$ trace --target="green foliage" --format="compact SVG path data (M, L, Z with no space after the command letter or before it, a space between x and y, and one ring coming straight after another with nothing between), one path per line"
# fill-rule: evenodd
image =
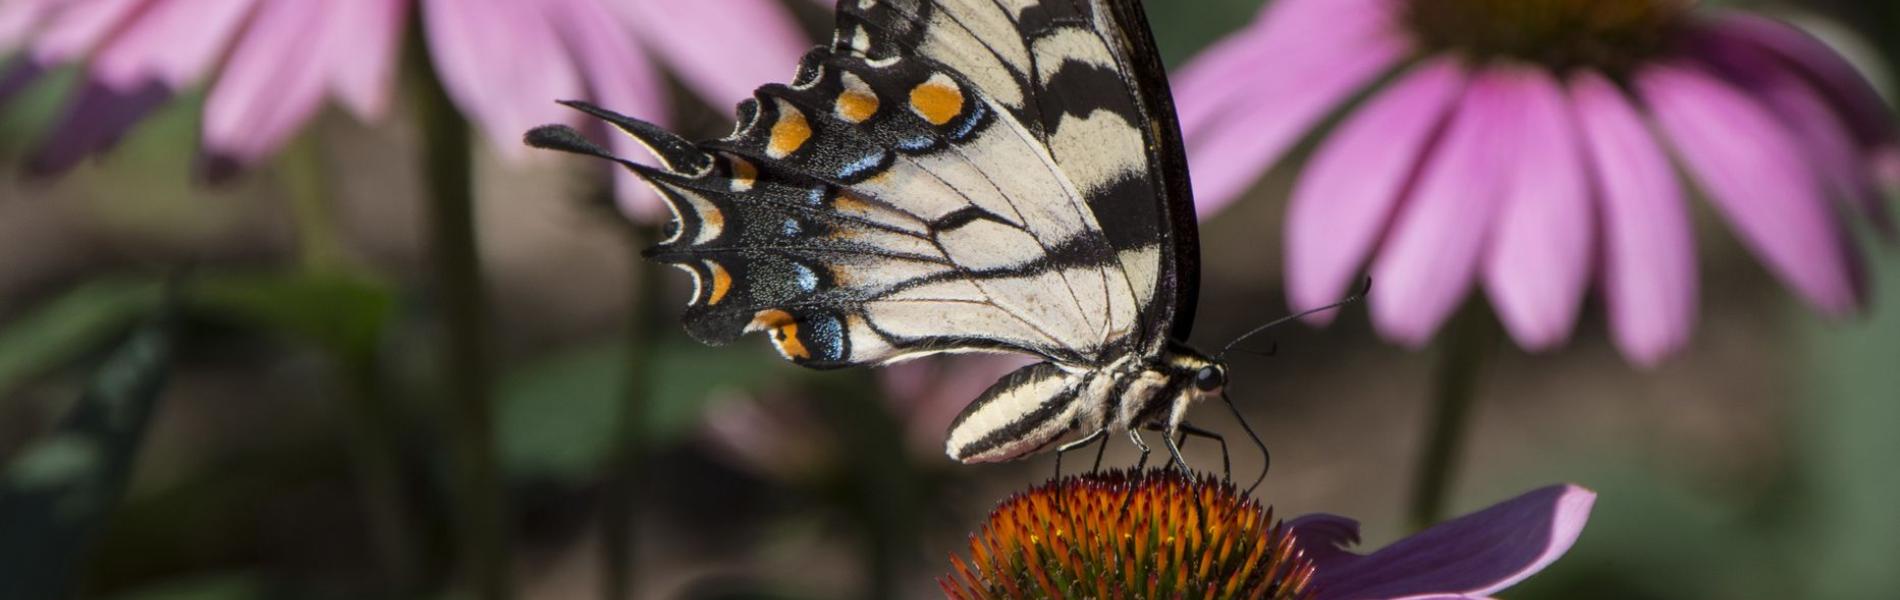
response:
M387 286L370 278L342 273L298 272L289 274L209 275L194 279L190 286L189 299L194 309L207 315L234 318L248 324L293 337L355 360L373 354L396 305L395 293Z
M500 382L496 420L504 469L515 476L541 476L575 483L595 476L610 460L620 413L634 401L628 387L636 382L630 355L625 344L606 344L562 353L513 371ZM787 371L773 356L736 347L710 348L685 340L656 346L639 401L643 408L641 436L649 448L675 443L690 435L699 422L707 398L723 390L745 390L786 376Z
M86 545L122 496L133 470L134 458L169 367L172 342L170 334L158 324L142 328L116 350L95 373L78 405L52 434L25 448L9 463L0 482L0 544L0 582L6 582L7 592L23 598L62 598Z
M67 365L124 332L128 325L157 306L160 298L160 285L152 281L101 280L81 286L5 324L0 324L0 397L5 397L24 381Z

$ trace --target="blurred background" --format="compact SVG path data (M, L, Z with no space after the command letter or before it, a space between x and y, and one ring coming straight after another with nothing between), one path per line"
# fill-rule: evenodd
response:
M0 595L29 598L28 578L59 579L77 597L123 599L457 597L457 543L456 420L441 382L444 283L430 272L422 124L409 102L372 124L327 108L276 156L214 185L197 176L201 89L159 106L108 153L55 177L18 169L59 120L77 70L51 70L0 106L0 259L0 463L7 466L0 527ZM490 368L467 379L488 382L514 588L525 598L587 598L618 587L639 598L936 596L935 578L996 500L1051 476L1051 458L964 467L942 457L941 434L952 415L1010 366L985 361L921 362L883 371L806 372L783 363L760 341L707 349L685 338L676 318L690 283L635 259L654 231L616 213L605 177L574 160L503 161L487 143L470 143ZM1602 309L1592 300L1572 342L1557 351L1530 355L1500 340L1483 366L1449 498L1455 515L1555 481L1579 482L1601 493L1591 525L1565 560L1510 593L1514 598L1891 598L1900 585L1900 473L1900 313L1900 256L1889 243L1865 243L1876 288L1865 316L1835 322L1807 311L1696 203L1703 286L1699 324L1689 349L1654 370L1635 369L1608 343ZM1326 330L1291 325L1271 333L1277 356L1234 358L1235 397L1273 449L1274 469L1258 495L1282 516L1325 511L1361 519L1371 548L1402 536L1436 357L1380 342L1358 306ZM1206 348L1286 312L1277 237L1293 170L1283 165L1202 228L1205 267L1196 342ZM1745 3L1789 15L1848 52L1884 90L1900 60L1900 12L1883 0ZM1257 0L1147 3L1163 51L1175 65L1254 17ZM672 93L673 127L699 138L724 134L731 111ZM1217 406L1195 418L1230 435L1237 473L1252 475L1261 459ZM804 1L788 8L814 40L828 31L828 10ZM1195 442L1186 452L1196 465L1219 464L1213 445ZM1129 465L1133 452L1115 443L1107 463ZM609 531L632 531L624 548Z

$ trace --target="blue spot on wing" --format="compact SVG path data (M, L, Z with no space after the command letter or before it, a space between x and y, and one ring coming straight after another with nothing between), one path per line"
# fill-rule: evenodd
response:
M863 175L879 168L885 161L887 154L884 150L880 149L875 152L864 156L853 162L844 166L838 173L839 178L848 181L855 180Z

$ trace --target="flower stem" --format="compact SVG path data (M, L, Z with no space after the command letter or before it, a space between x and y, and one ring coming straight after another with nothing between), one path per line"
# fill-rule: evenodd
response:
M486 319L487 307L477 245L469 128L441 86L424 45L418 42L413 53L419 76L414 95L423 132L427 210L426 219L441 315L440 384L450 448L458 566L464 592L484 600L502 600L512 596L507 499L499 471L490 393L490 353Z
M335 272L352 266L341 237L331 202L331 190L326 178L318 132L312 130L301 135L287 147L278 170L289 196L300 261L307 272Z
M608 481L603 493L602 526L603 598L614 600L632 597L635 568L636 525L643 499L638 491L645 489L646 441L644 434L648 428L648 397L652 388L651 375L652 340L656 322L663 318L659 313L659 264L635 257L633 262L627 327L625 333L627 378L624 397L617 419L613 452ZM627 229L630 246L637 253L653 238L651 228L632 224Z
M403 489L403 473L397 441L402 423L385 389L375 346L328 347L328 351L344 381L340 394L346 419L346 444L367 517L371 551L384 579L383 595L408 597L422 591L416 588L418 565L408 501ZM277 169L291 199L292 215L297 234L299 259L304 272L320 276L354 271L358 266L347 253L332 210L329 175L321 156L322 144L317 131L306 132L291 143Z
M1422 438L1410 507L1409 519L1414 530L1420 530L1442 519L1451 483L1456 474L1457 460L1462 450L1482 363L1493 343L1494 335L1480 308L1468 305L1449 324L1441 338L1442 345L1430 420Z

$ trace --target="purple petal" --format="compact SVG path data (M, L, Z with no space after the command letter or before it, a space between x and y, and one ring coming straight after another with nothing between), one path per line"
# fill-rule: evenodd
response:
M166 2L154 2L111 38L91 61L89 71L92 77L115 89L128 90L147 81L158 81L177 91L194 85L209 72L251 12L256 0L173 0Z
M520 133L540 124L574 121L573 111L557 106L556 99L584 97L586 90L539 3L525 3L512 0L422 0L423 17L431 53L444 89L462 112L478 124L501 156L516 161L528 155L519 140Z
M1642 117L1618 87L1599 74L1587 71L1574 76L1569 90L1592 166L1604 221L1604 282L1613 338L1626 357L1639 365L1652 366L1684 344L1694 323L1697 288L1694 244L1688 215L1671 163L1646 127Z
M123 91L110 88L99 82L89 81L80 88L60 121L51 128L48 137L34 153L26 168L28 173L38 176L57 174L70 169L86 157L109 149L135 124L171 98L171 93L163 84L153 81L132 90Z
M37 63L24 57L13 57L0 66L0 106L4 106L7 101L15 94L27 88L44 73L44 68Z
M1580 142L1561 84L1544 70L1524 69L1514 79L1521 114L1505 169L1509 176L1485 260L1484 271L1487 293L1503 324L1520 346L1530 350L1548 349L1564 342L1571 333L1589 281L1593 260L1595 227Z
M32 59L43 65L55 65L78 59L90 52L123 24L129 18L137 14L147 2L115 1L93 1L75 4L69 2L48 21L33 41L31 51Z
M1837 315L1853 311L1859 302L1840 224L1834 219L1817 179L1798 151L1799 145L1771 113L1742 92L1695 68L1657 65L1638 73L1636 83L1657 121L1690 172L1751 249L1779 276L1822 312Z
M1300 555L1314 565L1316 570L1322 572L1332 569L1343 569L1363 557L1347 550L1361 541L1358 521L1349 518L1325 513L1315 513L1302 516L1287 522L1286 525L1295 537L1296 548Z
M637 32L643 45L662 59L687 86L715 107L730 108L751 95L763 83L785 80L801 55L812 46L810 41L779 2L772 0L648 0L615 3L626 23Z
M652 120L664 121L665 111L664 83L644 54L633 42L630 32L599 0L559 0L547 3L550 19L566 39L595 101L617 111ZM649 186L627 169L614 168L615 185L620 207L627 214L643 220L653 220L666 212ZM650 159L632 136L612 135L609 142L615 152L645 162Z
M1393 33L1388 6L1364 0L1292 0L1273 4L1255 27L1216 49L1204 62L1200 58L1183 69L1176 91L1199 214L1213 215L1239 196L1316 122L1392 65L1409 50L1410 41Z
M1594 492L1572 485L1557 485L1535 490L1478 512L1441 523L1363 557L1330 560L1315 567L1315 600L1346 600L1424 597L1488 596L1520 582L1551 564L1571 548L1583 529L1595 500Z
M1420 156L1465 84L1465 74L1453 60L1440 60L1419 66L1354 114L1322 144L1295 187L1288 205L1286 274L1290 304L1296 311L1332 303L1344 295L1390 220L1390 215L1414 170ZM1310 316L1307 321L1321 325L1332 318L1331 310Z
M323 94L326 73L321 69L326 32L325 6L314 2L280 1L264 3L239 41L223 71L207 96L202 123L203 145L220 163L226 160L240 167L252 165L274 153L318 110Z
M1746 43L1753 43L1787 61L1818 84L1848 119L1851 131L1855 132L1865 146L1891 148L1900 143L1900 129L1896 129L1891 112L1871 84L1852 65L1825 43L1790 25L1765 17L1732 11L1723 13L1715 19L1711 29L1721 35Z
M408 19L411 3L405 0L327 0L327 17L331 22L326 50L330 90L359 118L368 122L380 119L388 110L400 47L399 43Z
M1391 232L1372 264L1371 275L1381 290L1369 298L1372 320L1385 337L1405 346L1421 347L1460 304L1473 283L1483 248L1509 178L1505 168L1511 149L1505 141L1513 139L1521 100L1513 81L1517 76L1508 70L1490 69L1475 75L1439 144L1429 151L1418 180L1396 215Z

